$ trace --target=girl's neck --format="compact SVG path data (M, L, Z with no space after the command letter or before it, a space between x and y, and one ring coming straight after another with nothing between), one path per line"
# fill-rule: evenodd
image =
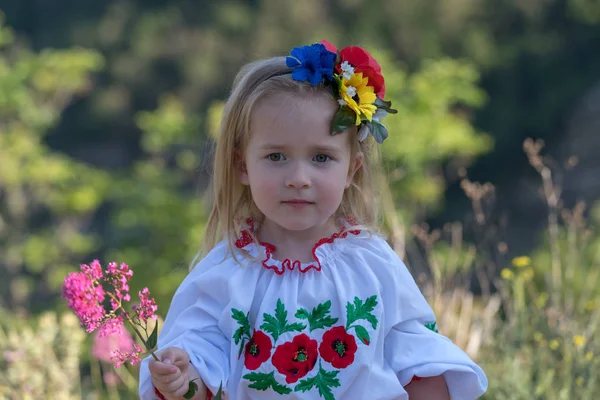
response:
M283 260L287 258L291 260L298 260L303 263L307 263L315 261L312 251L315 244L323 238L331 236L339 230L334 218L330 218L327 222L303 231L295 231L286 229L267 219L262 222L257 233L258 239L262 242L266 242L275 246L276 250L273 255L276 259Z

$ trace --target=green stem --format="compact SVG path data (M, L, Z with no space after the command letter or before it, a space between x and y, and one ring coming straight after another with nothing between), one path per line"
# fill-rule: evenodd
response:
M108 294L113 300L118 301L119 307L122 313L126 318L132 328L144 345L146 349L156 361L160 361L159 359L152 350L153 349L148 348L148 346L146 340L139 331L136 327L133 321L129 315L123 307L121 301L115 297L112 293L108 293Z

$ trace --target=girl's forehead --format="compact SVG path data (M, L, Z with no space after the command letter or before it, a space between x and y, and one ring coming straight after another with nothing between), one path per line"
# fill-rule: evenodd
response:
M273 96L262 100L256 106L252 116L250 142L260 146L304 146L344 147L347 142L346 132L338 135L331 135L331 123L337 108L333 100L323 95L298 95L286 94Z

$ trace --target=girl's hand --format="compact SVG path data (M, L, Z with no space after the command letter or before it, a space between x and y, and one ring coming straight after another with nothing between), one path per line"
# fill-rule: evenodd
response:
M157 353L160 361L152 359L149 362L149 369L154 386L168 399L180 399L189 390L189 379L188 375L189 365L189 356L186 351L175 347L171 347Z

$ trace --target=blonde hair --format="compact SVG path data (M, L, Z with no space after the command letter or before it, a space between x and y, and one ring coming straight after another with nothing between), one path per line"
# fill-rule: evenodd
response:
M213 202L204 237L204 244L201 254L206 255L220 240L227 239L232 254L234 254L233 245L240 233L240 224L247 216L257 221L262 220L263 216L254 203L249 187L240 183L238 172L241 160L250 136L250 127L253 109L260 100L278 93L301 94L328 94L333 102L335 101L330 87L323 85L312 86L307 82L294 81L291 76L291 69L286 66L285 57L275 57L251 63L241 69L234 81L231 95L225 105L222 117L220 133L218 138L214 157L212 186ZM359 143L357 139L357 129L353 128L341 134L353 135L350 140L352 155L362 151L364 157L361 167L356 172L351 186L345 190L341 203L336 213L336 217L353 218L359 226L374 230L378 219L375 199L379 198L373 189L372 184L375 179L373 169L378 163L378 150L372 137Z

